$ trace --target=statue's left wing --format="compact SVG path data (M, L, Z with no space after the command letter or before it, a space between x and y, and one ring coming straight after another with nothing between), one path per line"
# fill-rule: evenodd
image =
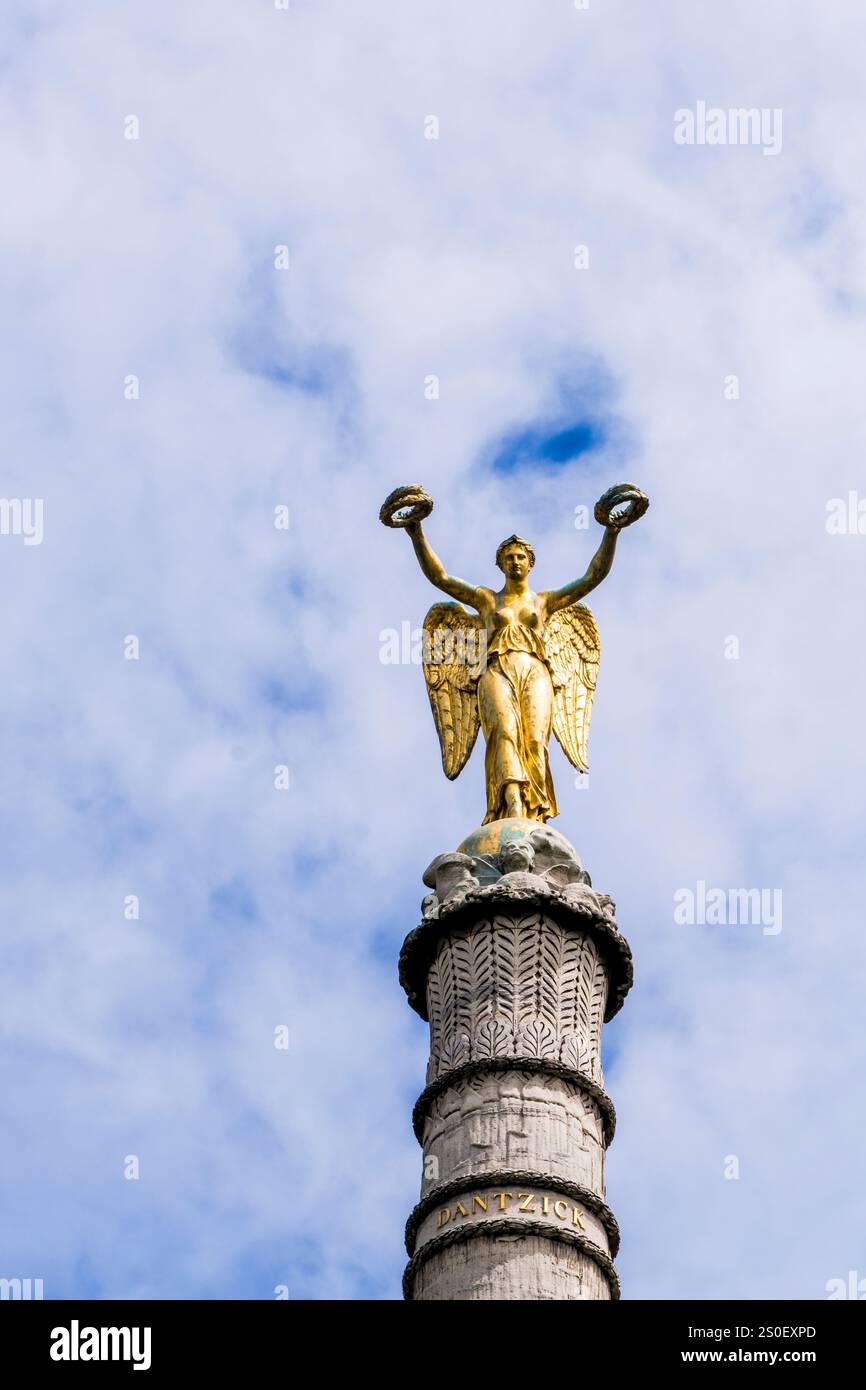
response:
M590 718L595 692L600 660L600 642L598 630L592 612L584 604L573 604L554 613L548 621L545 634L545 649L554 684L553 731L572 765L582 772L588 772L587 753Z
M443 770L449 779L454 780L466 764L476 740L480 723L476 686L485 658L485 629L479 616L471 614L457 603L436 603L429 611L424 621L423 646L423 667L427 688L441 749Z

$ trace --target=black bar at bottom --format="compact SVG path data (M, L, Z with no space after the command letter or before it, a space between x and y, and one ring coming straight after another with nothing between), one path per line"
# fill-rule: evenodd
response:
M383 1369L400 1343L409 1337L422 1358L447 1342L453 1355L459 1344L461 1372L480 1354L492 1362L505 1353L524 1327L527 1352L558 1348L567 1361L577 1359L581 1370L665 1372L676 1366L804 1366L826 1374L862 1364L866 1302L844 1301L537 1303L519 1310L502 1305L382 1302L0 1301L0 1333L4 1364L15 1366L18 1380L31 1372L48 1373L49 1381L81 1375L99 1378L102 1371L156 1379L186 1371L225 1376L243 1370L285 1372L297 1365L298 1352L312 1352L329 1380L342 1363L353 1376L364 1368Z

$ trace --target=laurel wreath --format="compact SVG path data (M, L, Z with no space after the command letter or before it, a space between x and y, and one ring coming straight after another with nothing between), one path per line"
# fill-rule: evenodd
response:
M633 484L622 483L614 486L604 493L595 506L594 515L597 522L604 526L618 531L632 524L643 516L649 507L649 499L645 493Z
M418 485L410 485L397 488L387 497L379 512L380 521L385 525L394 528L404 528L429 516L433 508L432 498Z

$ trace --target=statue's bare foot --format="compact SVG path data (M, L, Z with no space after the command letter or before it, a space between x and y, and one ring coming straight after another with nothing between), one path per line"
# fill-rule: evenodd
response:
M504 789L504 802L506 818L524 818L524 811L521 784L517 782L509 782Z

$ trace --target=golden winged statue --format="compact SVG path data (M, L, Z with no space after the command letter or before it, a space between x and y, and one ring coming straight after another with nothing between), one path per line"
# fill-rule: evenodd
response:
M424 535L421 521L432 512L432 499L417 485L396 489L384 503L379 515L384 524L407 529L423 574L456 602L434 604L424 622L423 668L447 778L455 779L468 761L480 727L484 732L487 809L484 824L515 816L543 822L558 814L547 749L552 730L574 768L586 773L588 733L600 661L599 633L591 611L579 601L605 578L612 567L618 532L644 514L649 504L647 496L632 484L619 484L600 497L594 513L606 532L584 576L557 590L533 592L527 580L536 559L532 544L515 534L498 546L496 563L506 579L499 591L449 576Z

